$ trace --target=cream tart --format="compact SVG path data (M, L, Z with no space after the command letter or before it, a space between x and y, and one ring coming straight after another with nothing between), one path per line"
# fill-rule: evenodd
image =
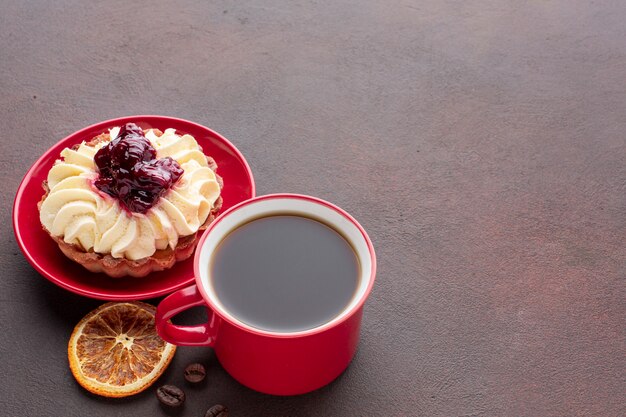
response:
M143 130L133 123L128 123L73 147L64 149L43 183L45 193L39 204L40 220L44 229L57 243L64 254L93 272L103 272L112 277L132 276L139 277L172 267L176 262L189 258L193 253L201 231L206 229L221 208L222 179L216 174L217 166L212 158L205 155L193 136L177 133L175 129L167 129L163 132L155 129Z

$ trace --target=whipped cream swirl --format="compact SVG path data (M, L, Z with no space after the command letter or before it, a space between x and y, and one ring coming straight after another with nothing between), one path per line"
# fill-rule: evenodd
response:
M94 159L96 152L107 143L103 141L95 146L87 146L84 141L76 150L65 148L61 153L62 158L56 161L47 178L49 193L40 207L40 219L42 224L52 235L63 238L66 243L77 245L87 252L92 251L102 254L109 254L115 258L139 259L153 255L156 250L176 247L179 238L195 233L206 220L220 194L220 188L214 172L209 168L206 158L193 136L186 134L179 136L174 129L168 129L159 137L150 129L145 135L157 151L157 158L171 157L179 163L184 172L181 177L156 204L144 214L129 212L123 209L116 199L98 191L92 183L98 176ZM109 131L112 141L117 135L120 128L114 128Z

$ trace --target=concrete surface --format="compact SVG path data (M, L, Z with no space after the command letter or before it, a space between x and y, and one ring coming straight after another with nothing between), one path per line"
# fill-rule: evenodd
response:
M233 416L626 416L626 2L621 0L483 1L178 1L0 1L0 163L2 224L0 298L0 367L4 388L0 401L1 416L163 416L152 391L124 400L108 400L89 395L74 382L66 362L66 343L77 320L100 303L67 293L40 277L23 258L13 238L10 215L14 193L27 168L53 143L85 125L117 116L154 113L181 117L203 123L230 138L246 156L255 174L259 193L298 192L326 198L351 212L371 234L379 257L378 281L365 311L360 350L347 372L331 385L309 395L291 398L270 397L245 389L223 372L209 349L181 348L161 383L183 384L182 370L189 361L200 359L209 367L208 384L187 391L188 403L179 416L200 416L216 401L229 405Z

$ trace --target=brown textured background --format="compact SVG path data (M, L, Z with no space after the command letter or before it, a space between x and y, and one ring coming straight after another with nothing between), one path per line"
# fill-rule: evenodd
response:
M86 394L73 380L66 363L66 342L76 321L100 302L72 295L43 280L26 262L13 239L10 216L13 195L24 172L50 145L79 128L115 116L146 113L180 116L206 125L229 137L249 159L260 193L299 192L326 198L351 212L368 230L379 254L378 280L365 312L360 349L349 370L333 384L312 394L293 398L268 397L241 387L220 369L209 349L182 348L161 382L182 383L181 370L190 360L201 359L209 366L209 384L190 390L183 416L199 416L216 401L230 405L233 416L626 416L626 4L623 0L351 1L25 1L0 1L0 164L2 221L0 299L0 371L3 381L0 416L163 416L151 391L130 399L113 401Z

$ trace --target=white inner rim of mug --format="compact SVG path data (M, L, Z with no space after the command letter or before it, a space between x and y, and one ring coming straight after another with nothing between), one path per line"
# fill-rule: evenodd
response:
M257 201L246 205L230 213L219 221L209 233L200 249L199 264L199 280L203 288L213 305L217 307L222 315L244 327L258 332L279 335L294 335L310 332L323 327L330 327L350 313L365 295L371 278L372 261L367 243L360 230L354 223L339 212L331 208L314 201L287 197L276 197L278 198ZM221 241L232 231L241 225L257 218L281 214L299 215L319 220L334 228L347 239L356 253L360 266L359 284L351 301L340 313L331 320L315 328L294 332L275 332L259 329L243 322L230 313L220 302L211 284L209 263L212 255Z

